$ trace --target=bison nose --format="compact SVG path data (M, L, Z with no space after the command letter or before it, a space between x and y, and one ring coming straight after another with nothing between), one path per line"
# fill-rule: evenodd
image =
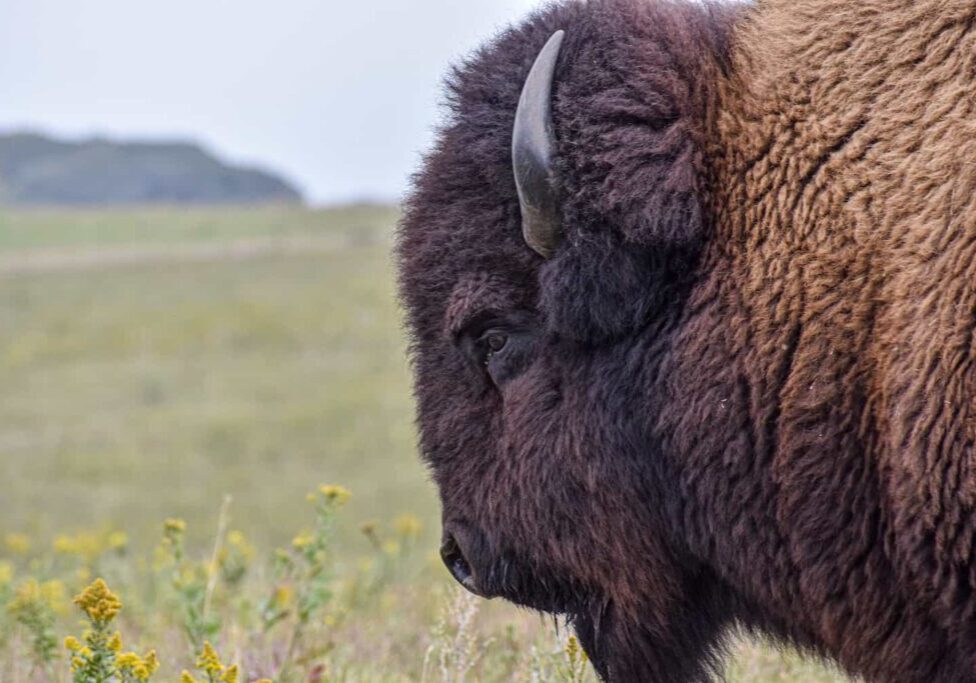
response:
M478 587L474 572L470 564L466 558L455 535L445 530L442 540L440 551L441 558L452 575L464 588L477 595L486 597Z

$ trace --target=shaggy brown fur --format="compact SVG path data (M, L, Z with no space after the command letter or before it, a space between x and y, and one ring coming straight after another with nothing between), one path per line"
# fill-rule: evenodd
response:
M452 118L416 182L398 241L402 291L411 329L423 454L441 491L446 531L457 540L482 592L571 617L600 674L609 680L672 683L710 680L723 634L737 624L832 658L850 673L883 683L976 681L976 348L976 5L970 0L767 0L745 10L647 0L593 0L554 6L503 35L458 71L451 81ZM541 260L522 241L508 146L519 88L541 44L559 27L567 31L553 100L566 241L550 261ZM479 351L484 330L502 331L509 342L496 356Z

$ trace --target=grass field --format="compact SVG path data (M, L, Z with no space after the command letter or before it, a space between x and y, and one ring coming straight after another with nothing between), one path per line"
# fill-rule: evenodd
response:
M415 456L408 374L388 258L395 211L377 206L321 211L273 207L256 209L0 210L0 457L5 466L0 489L0 597L12 603L30 592L26 577L54 583L48 592L73 594L101 573L127 604L120 622L133 646L159 649L162 681L193 665L187 615L201 598L221 625L207 632L226 658L240 663L251 678L363 681L589 680L569 670L564 631L554 635L550 622L496 602L483 605L460 598L434 556L437 534L436 496ZM37 629L13 607L0 620L0 680L68 680L68 659L62 655L45 665L34 663ZM729 681L825 682L843 680L824 669L744 643L728 673ZM321 482L340 484L353 492L348 504L327 511L328 523L320 528L305 496ZM52 614L47 630L60 637L77 632L78 614L58 595L33 595L41 614ZM304 624L297 606L269 626L269 596L287 590L319 600ZM173 560L173 540L158 547L165 518L185 519L186 556ZM241 552L242 575L216 572L210 549L216 537L222 564ZM278 547L291 548L293 568L273 568ZM317 573L294 568L328 557L328 567ZM285 666L291 649L305 653Z

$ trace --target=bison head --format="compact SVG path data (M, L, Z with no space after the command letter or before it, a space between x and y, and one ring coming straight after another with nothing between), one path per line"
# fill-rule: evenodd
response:
M418 176L400 228L398 247L400 285L411 333L422 452L440 491L443 513L443 559L458 582L482 596L499 596L536 609L568 615L601 675L621 680L691 681L704 676L714 639L725 622L730 598L674 530L684 511L675 476L661 450L660 418L669 377L665 365L710 232L705 150L716 80L725 66L731 9L626 0L568 2L536 15L475 55L449 78L450 119Z

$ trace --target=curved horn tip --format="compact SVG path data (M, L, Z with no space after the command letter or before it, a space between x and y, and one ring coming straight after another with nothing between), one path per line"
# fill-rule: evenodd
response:
M565 32L559 29L550 37L536 58L525 81L518 104L513 131L512 148L513 169L521 207L523 235L527 245L545 258L550 258L561 240L562 232L559 216L558 191L552 174L551 163L556 146L552 114L552 95L554 74Z

